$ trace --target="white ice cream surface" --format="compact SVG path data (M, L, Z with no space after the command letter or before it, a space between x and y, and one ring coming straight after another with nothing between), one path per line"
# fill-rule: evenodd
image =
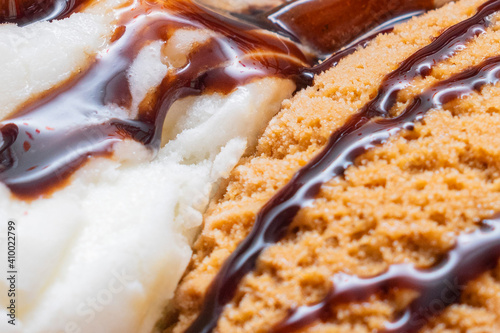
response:
M0 87L0 118L4 118L8 113L13 111L18 105L34 94L42 92L67 78L80 69L87 66L90 56L96 53L107 41L102 37L110 32L109 18L105 15L81 14L72 15L69 19L51 22L41 22L21 28L12 24L0 25L0 62L1 66Z
M24 332L31 333L54 332L124 333L150 332L173 293L190 259L190 239L202 222L202 214L219 181L228 175L248 146L253 144L265 124L278 110L282 100L290 96L295 86L290 81L268 78L240 87L227 96L214 94L188 98L174 104L164 126L164 146L155 156L138 143L125 142L116 147L114 159L96 158L73 174L69 185L47 198L28 203L13 198L8 187L0 185L0 271L7 272L7 220L16 221L17 245L16 327L7 323L8 283L4 278L0 282L0 332ZM5 116L34 93L42 91L66 78L79 66L84 66L89 54L94 54L107 44L105 36L111 31L106 26L107 19L104 15L78 14L59 22L34 24L23 29L8 25L0 28L0 119ZM147 93L160 82L172 63L162 58L162 42L155 42L144 48L128 72L133 99L131 114ZM36 54L30 51L36 41L54 44L54 48L43 48Z

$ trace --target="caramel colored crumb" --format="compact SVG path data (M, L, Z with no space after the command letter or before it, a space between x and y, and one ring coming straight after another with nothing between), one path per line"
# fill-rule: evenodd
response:
M437 263L454 245L457 235L475 230L480 221L500 211L500 86L486 86L479 93L432 111L411 131L404 132L358 158L354 166L347 170L344 177L338 177L325 184L311 207L300 211L283 240L265 251L259 258L256 269L245 277L231 303L227 305L215 332L264 332L285 317L289 309L321 300L330 288L330 278L338 271L367 277L383 272L390 264L410 262L420 267L428 267ZM323 147L331 133L375 96L383 77L414 52L428 44L446 28L473 15L484 0L463 0L401 25L391 34L379 36L370 46L341 61L339 65L316 78L315 84L284 103L282 110L273 120L261 138L256 153L242 161L232 174L225 194L207 211L203 230L195 246L195 253L189 269L176 294L180 314L174 332L182 332L196 317L208 286L225 260L251 229L257 212L283 185ZM421 332L447 333L500 331L500 268L496 268L468 284L459 303L448 308L440 316L432 317ZM303 330L309 332L372 332L383 327L415 298L415 291L391 290L386 293L374 295L367 302L338 306L328 322L317 322ZM425 88L500 53L500 25L494 17L491 26L453 57L437 65L428 78L415 80L412 86L399 94L399 102L393 111L397 113Z

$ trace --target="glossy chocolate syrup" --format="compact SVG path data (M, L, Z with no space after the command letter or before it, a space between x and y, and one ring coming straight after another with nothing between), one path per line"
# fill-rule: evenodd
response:
M484 228L471 236L460 236L455 250L450 251L446 259L435 268L420 272L408 265L397 265L390 268L388 272L370 279L361 279L354 277L343 280L344 274L340 274L333 278L334 284L332 291L318 304L298 308L283 322L276 326L273 332L282 333L294 331L319 319L327 320L332 315L330 311L332 306L349 302L366 300L373 294L391 287L413 289L420 292L419 296L410 306L397 322L387 325L385 332L400 333L417 332L426 322L426 313L438 314L447 306L459 300L460 290L456 290L456 296L442 301L443 305L439 310L432 307L435 300L440 300L440 294L444 289L444 283L456 281L461 286L494 266L500 258L500 218L493 225L491 221L484 221L492 229ZM356 135L368 139L366 145L384 141L393 133L414 126L415 122L420 121L429 110L440 107L453 100L463 98L480 89L485 85L494 85L500 82L500 56L488 59L479 65L454 76L433 86L420 95L396 118L376 118L366 123L357 130L346 135L347 140L353 141ZM353 118L360 119L359 115Z
M474 279L487 270L495 267L500 257L500 219L484 220L481 227L473 233L459 236L455 248L449 251L444 259L434 268L423 270L417 269L409 264L391 265L387 271L377 276L365 278L340 273L335 275L332 279L333 288L321 302L313 305L298 308L283 322L274 327L271 333L284 333L293 332L318 320L327 320L332 317L332 307L336 305L367 301L372 295L395 288L418 291L419 295L406 310L401 313L398 320L387 325L384 332L389 333L403 332L407 333L416 332L432 317L438 315L448 306L458 301L467 283Z
M285 4L267 13L247 18L268 29L282 34L310 47L319 53L326 54L339 49L363 33L391 19L413 11L435 9L434 0L380 0L376 1L358 0L297 0Z
M0 3L0 24L5 23L15 23L22 26L39 21L48 21L56 19L61 19L80 9L89 1L87 0L2 0Z
M294 74L308 62L305 56L293 43L282 40L273 35L253 30L248 25L228 19L188 1L173 1L160 5L144 1L123 10L115 40L108 49L101 53L89 69L29 104L1 123L0 160L0 178L18 197L33 199L63 184L72 173L92 156L111 155L114 144L125 139L134 139L156 151L159 147L164 118L170 106L179 98L207 91L215 91L225 93L256 78L271 76L286 77ZM181 28L205 28L218 33L220 37L212 38L189 55L186 65L169 73L158 87L151 104L144 105L136 118L131 117L123 111L110 114L110 105L129 108L131 100L127 77L127 71L141 48L151 41L165 40L176 30Z
M315 197L323 184L334 177L343 175L344 171L354 163L355 158L377 145L384 143L388 138L404 129L413 129L413 123L420 120L424 113L420 108L418 112L407 112L402 116L392 119L382 119L390 116L390 111L396 101L397 93L408 86L415 77L428 75L433 65L453 55L475 36L483 32L488 24L487 16L500 10L500 0L490 0L480 7L474 16L448 29L430 44L417 52L402 63L398 69L386 76L382 83L376 98L371 101L358 113L349 119L340 129L333 133L325 149L307 165L296 173L293 177L259 212L251 232L226 261L208 289L199 315L186 332L193 333L208 333L215 327L223 308L233 297L242 278L255 267L256 260L264 249L280 240L286 233L288 227L300 209L308 205Z
M324 61L313 67L308 67L301 69L299 74L295 79L298 87L303 88L313 84L314 77L337 65L339 61L358 50L358 49L367 47L370 42L371 41L380 34L389 33L393 31L395 25L407 21L413 17L418 16L424 13L424 10L420 10L404 14L400 16L391 19L374 28L357 38L347 45L341 50L331 55Z

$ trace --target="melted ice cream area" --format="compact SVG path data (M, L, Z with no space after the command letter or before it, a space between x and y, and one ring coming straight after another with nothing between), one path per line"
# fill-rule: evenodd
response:
M75 108L60 109L51 120L55 123L36 127L29 136L23 129L34 119L33 112L50 94L25 104L29 98L54 86L67 87L72 78L82 76L95 66L94 58L104 59L113 45L109 23L116 19L109 3L60 21L38 23L22 28L9 25L1 26L0 45L11 53L2 53L4 63L16 65L2 67L0 77L8 82L1 89L3 128L9 123L17 126L17 138L23 137L19 148L8 150L20 162L25 152L50 151L51 145L59 145L58 150L67 154L59 162L68 164L75 151L86 157L85 162L72 166L69 175L57 174L57 168L51 172L59 186L50 193L42 191L24 201L6 185L0 184L0 221L16 220L18 240L17 326L0 321L0 332L150 332L160 317L189 261L191 240L201 222L203 212L220 179L226 177L261 129L278 109L282 100L290 96L296 86L288 79L266 78L269 74L252 68L255 73L221 91L205 85L190 97L171 101L166 121L153 122L156 147L160 147L160 138L165 138L160 149L142 142L125 130L108 142L109 134L98 126L117 118L132 121L149 118L170 77L193 64L190 53L214 42L214 32L202 25L185 27L178 25L169 31L169 39L153 38L135 48L124 71L129 99L124 105L113 100L100 106L98 113L85 114L85 126L79 128L80 141L60 140L50 141L48 146L33 144L39 131L57 132L57 126L74 117ZM245 57L223 63L225 70L241 70L256 58ZM110 143L103 158L87 148L103 142ZM253 50L263 62L275 58L269 50ZM0 243L6 249L6 231L2 229ZM1 308L6 309L9 299L0 298ZM7 291L7 281L0 281L0 290ZM29 52L38 45L44 55ZM295 57L286 55L290 62L301 62ZM217 75L216 65L203 68L214 69L213 75ZM0 268L8 271L3 261ZM27 150L23 141L31 144ZM82 126L80 120L72 125ZM12 113L16 108L24 111Z

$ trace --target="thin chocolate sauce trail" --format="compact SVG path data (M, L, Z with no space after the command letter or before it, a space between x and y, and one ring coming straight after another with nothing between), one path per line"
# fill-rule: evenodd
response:
M272 333L281 333L292 332L310 324L319 319L326 320L332 316L332 306L356 301L363 301L376 292L389 288L398 287L412 289L420 292L419 297L413 301L402 317L396 322L389 324L384 332L391 333L416 332L425 324L430 314L437 315L447 306L459 301L460 289L452 299L442 299L443 306L438 309L432 307L434 302L445 288L444 282L457 280L459 285L464 285L469 281L489 269L500 260L500 228L493 228L493 231L478 230L473 236L460 236L455 250L450 251L447 259L436 267L425 271L419 271L408 265L397 265L390 268L388 272L370 279L363 279L352 277L345 281L341 279L346 274L338 274L333 279L334 287L320 303L308 306L299 307L287 318L273 329ZM379 118L372 120L346 136L347 140L355 140L357 134L369 144L387 140L388 136L405 128L412 127L431 109L438 108L453 100L463 98L487 85L494 85L500 82L500 55L486 60L481 64L465 71L435 85L416 97L400 116L388 119ZM500 219L496 219L496 224L500 224Z
M177 99L207 91L226 93L254 79L268 76L287 77L296 74L308 61L302 52L292 43L269 34L256 31L251 26L230 20L188 1L171 2L161 5L144 1L133 10L126 9L119 22L124 28L118 29L116 40L87 70L18 111L11 118L0 122L0 180L9 187L14 194L21 198L30 199L47 194L67 181L68 177L92 156L112 155L114 143L133 138L155 151L159 148L163 124L167 111ZM128 108L132 102L126 73L142 47L153 41L168 41L168 35L181 28L207 29L219 33L221 37L214 37L191 53L185 66L171 70L156 90L153 105L147 105L140 110L135 119L123 111L110 114L110 105Z
M2 0L0 3L0 24L7 23L15 23L21 26L23 26L40 21L48 21L65 18L77 11L88 3L90 0Z
M465 47L465 43L484 31L488 24L487 16L500 10L500 0L490 0L481 6L474 16L449 28L430 44L418 51L402 63L399 68L386 76L379 90L377 97L371 101L357 114L350 118L345 125L333 133L325 149L307 165L296 173L293 177L258 213L253 229L226 261L208 289L199 315L187 330L186 333L208 333L215 327L225 305L231 301L242 278L255 267L256 261L261 252L269 246L276 243L286 234L288 226L301 208L308 205L315 197L323 184L334 177L343 175L344 171L353 164L354 160L363 153L386 140L403 129L412 129L412 123L402 123L395 127L390 122L381 133L377 132L383 121L371 122L374 117L388 117L395 103L398 92L407 87L414 78L429 75L433 65L448 58Z

